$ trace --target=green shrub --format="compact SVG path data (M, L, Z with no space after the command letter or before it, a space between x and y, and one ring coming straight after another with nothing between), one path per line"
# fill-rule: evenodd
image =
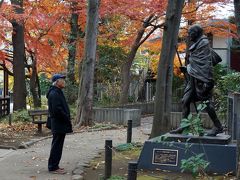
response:
M218 65L218 66L215 67L215 73L214 71L215 78L214 76L215 84L214 93L215 107L218 113L218 115L220 118L221 119L227 119L227 105L228 105L227 101L228 93L231 92L240 92L240 74L239 72L231 71L227 71L226 68Z
M42 95L41 98L41 108L43 109L47 109L48 107L48 100L46 96L44 95Z
M71 117L73 120L75 118L77 113L77 109L75 105L71 105L69 106Z
M30 116L29 115L27 110L17 110L19 111L14 111L12 114L12 121L15 122L31 122L32 120Z
M116 129L120 127L120 126L114 124L106 123L108 124L104 123L96 123L89 129L93 129L97 130L97 129L101 130L112 129Z
M112 176L107 180L126 180L126 178L121 176Z
M121 144L117 146L116 145L116 150L119 151L127 151L142 147L142 144L138 142L131 142L133 143L129 143Z
M181 162L181 166L182 172L187 171L187 170L192 172L193 177L195 177L199 174L197 173L205 174L205 172L204 172L207 167L210 163L209 162L204 160L203 158L204 154L202 153L200 154L198 154L187 159L182 159Z
M202 126L202 122L201 120L200 113L205 109L207 105L206 104L207 102L202 103L204 104L199 104L197 108L198 112L196 115L190 114L189 114L187 118L182 119L181 122L180 126L185 129L184 130L183 132L184 134L188 134L190 133L194 135L198 135L202 136L204 134L204 130Z
M121 176L111 176L111 177L106 180L126 180L126 178ZM105 180L105 178L104 177L100 177L100 180Z
M120 83L118 82L107 82L107 81L98 86L100 87L95 87L95 91L98 92L99 95L95 96L94 103L95 106L99 106L101 107L115 105L119 102L120 92L121 92Z

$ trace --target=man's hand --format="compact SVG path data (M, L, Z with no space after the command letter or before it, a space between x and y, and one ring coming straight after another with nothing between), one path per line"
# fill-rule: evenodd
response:
M187 70L186 66L181 66L179 67L181 72L184 73L188 72L187 71Z

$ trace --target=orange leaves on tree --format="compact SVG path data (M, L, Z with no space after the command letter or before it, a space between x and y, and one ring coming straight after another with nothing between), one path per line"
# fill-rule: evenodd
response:
M183 14L184 20L185 20L191 23L197 23L201 24L204 29L205 33L210 33L210 32L214 35L218 36L222 36L226 37L230 36L234 36L234 33L230 33L230 31L228 30L234 31L235 27L234 25L226 21L227 20L216 19L215 14L217 7L220 6L224 5L231 2L228 0L205 0L201 1L191 1L187 3L183 10ZM187 32L188 26L186 26L181 32L181 36L187 36Z
M143 54L148 57L149 61L149 67L154 74L157 75L157 71L159 59L159 56L161 48L162 43L161 38L162 37L152 35L149 40L145 42L141 48L141 52L147 52Z
M132 1L124 0L102 0L101 3L100 10L100 14L102 18L106 15L113 14L120 14L128 17L129 19L134 20L141 21L145 18L151 14L153 14L157 13L161 14L164 12L166 5L166 1L164 0L149 0L145 1L139 0L130 0Z
M2 51L0 51L0 59L2 62L1 63L5 64L6 53Z
M173 69L173 71L174 75L175 75L181 78L184 78L184 76L182 72L181 72L179 67L183 65L185 65L185 60L186 44L184 43L179 43L177 49L179 56L178 58L177 52L174 58Z
M63 1L55 0L24 0L24 15L16 15L13 11L13 7L8 3L3 3L0 13L0 43L9 49L11 43L10 38L12 27L8 20L15 19L24 22L25 28L25 38L27 51L33 53L37 61L38 70L51 72L62 71L66 68L66 60L68 56L68 37L70 29L69 20L72 12L79 13L79 26L83 32L86 24L86 0L67 0ZM99 44L103 44L113 46L121 46L127 51L131 46L136 37L138 30L142 28L143 21L153 13L158 18L158 22L163 20L159 17L163 17L167 6L167 0L101 0L100 7L100 17L99 36L98 40ZM226 0L204 0L202 1L194 1L197 3L186 3L184 10L183 17L187 20L199 22L203 24L206 32L216 33L219 36L228 36L230 31L235 32L237 26L220 21L218 22L208 20L213 18L213 12L217 6L211 4L216 2L221 3L226 3L230 1ZM161 47L160 39L154 42L149 41L144 44L144 48L148 50L151 61L153 65L152 69L156 69ZM83 52L83 38L77 42L77 59L81 59ZM151 30L151 26L146 30L146 34ZM77 2L75 9L71 6ZM186 31L181 35L186 37ZM229 34L234 37L234 32ZM159 31L156 35L162 35ZM0 53L0 58L4 57ZM182 51L180 46L178 50ZM202 6L201 2L205 3Z
M69 9L64 6L66 5L55 0L49 1L45 0L34 2L30 1L25 4L26 9L28 9L28 17L25 23L26 32L25 35L26 47L28 52L33 53L37 61L38 71L46 71L51 72L62 71L66 68L67 49L64 45L64 42L66 42L69 29L69 23L65 20L69 13L70 15Z
M159 60L161 50L162 40L161 42L161 37L151 37L153 38L144 43L143 47L141 49L142 52L146 52L143 54L148 57L150 63L149 63L151 71L155 74L157 74L157 71ZM180 61L177 55L175 56L173 66L174 64L173 71L175 75L181 77L179 78L183 78L183 74L181 72L179 68L181 65L182 62L183 66L185 63L185 58L186 44L184 43L180 43L178 46L178 50L180 57ZM180 62L181 59L181 63Z
M210 33L216 36L221 37L236 37L236 25L229 22L225 20L217 19L213 20L213 21L208 23L208 26L205 26L203 25L205 33Z
M125 0L102 0L100 8L100 15L102 23L100 27L99 26L100 32L100 43L103 42L109 45L120 46L127 50L129 50L133 43L136 38L137 33L142 27L143 21L151 15L153 14L157 17L162 16L164 13L166 5L166 0L146 0L148 1L136 0L131 1ZM155 21L153 24L154 25Z

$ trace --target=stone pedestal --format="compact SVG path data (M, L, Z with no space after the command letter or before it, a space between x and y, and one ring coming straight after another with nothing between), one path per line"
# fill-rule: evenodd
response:
M183 138L181 134L179 138L170 136L169 140L172 138L173 141L160 141L159 143L159 138L154 138L147 141L145 143L139 159L138 166L139 169L152 170L157 170L157 169L173 171L181 172L181 160L189 158L197 154L204 153L203 159L210 163L206 170L207 173L212 173L225 174L231 172L234 174L236 173L237 164L236 151L236 144L228 144L228 140L231 136L222 136L216 137L215 136L216 140L212 139L209 137L204 136L199 139L196 137L184 137ZM196 141L206 142L204 143L192 143ZM220 142L223 144L216 144L216 142ZM176 140L178 142L173 142ZM192 138L192 142L190 142Z
M230 143L231 139L232 138L228 135L223 134L219 134L216 136L196 136L180 134L172 134L168 133L164 135L163 134L164 140L170 142L168 141L181 142L194 143L211 144L218 144L225 145ZM153 140L157 141L158 138L154 138Z

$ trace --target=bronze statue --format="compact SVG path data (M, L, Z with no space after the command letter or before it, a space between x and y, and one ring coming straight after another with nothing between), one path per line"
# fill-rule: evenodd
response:
M185 68L185 66L180 68L182 72L188 73L188 79L189 79L185 88L183 98L182 97L183 113L182 111L183 118L187 118L190 112L190 103L200 101L207 101L207 105L206 110L208 114L213 122L214 126L211 130L207 135L210 136L215 136L218 134L223 132L223 128L221 123L218 118L215 111L211 100L212 98L212 90L214 86L213 73L213 69L211 49L209 45L209 41L205 35L203 35L203 30L201 26L196 24L191 26L188 31L189 38L193 43L189 49L190 54L189 55L189 63ZM170 133L175 134L182 133L184 129L180 127L174 130L170 131Z

